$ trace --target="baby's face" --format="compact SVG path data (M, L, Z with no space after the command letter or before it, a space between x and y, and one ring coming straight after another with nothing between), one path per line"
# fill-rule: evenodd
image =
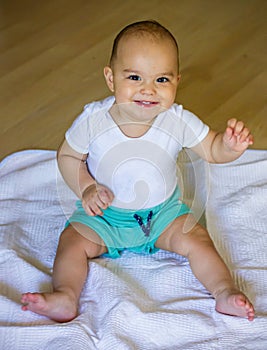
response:
M121 38L119 45L116 58L112 68L105 67L105 75L108 86L114 93L117 104L129 104L144 117L146 113L150 119L152 114L157 114L161 111L168 109L173 103L175 99L178 84L180 77L178 73L178 61L176 48L170 40L166 39L156 40L149 37L136 38L136 37Z

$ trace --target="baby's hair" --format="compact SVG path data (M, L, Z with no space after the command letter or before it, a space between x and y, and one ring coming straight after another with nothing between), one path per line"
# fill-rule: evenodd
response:
M131 36L141 37L146 35L150 35L156 39L169 39L174 45L177 50L178 65L179 67L179 50L177 42L175 38L169 30L156 21L152 20L144 20L146 21L141 21L130 24L123 28L118 34L115 38L113 45L110 61L110 65L112 66L117 56L117 52L118 46L120 41L123 37L133 35Z

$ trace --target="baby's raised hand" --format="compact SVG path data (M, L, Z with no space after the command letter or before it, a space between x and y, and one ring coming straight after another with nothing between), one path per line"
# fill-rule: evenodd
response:
M227 127L225 132L223 136L223 140L226 147L232 151L237 152L241 152L245 151L248 147L248 146L253 144L253 137L250 132L250 130L246 127L242 121L238 121L235 119L230 119L227 123Z
M111 203L114 197L113 193L107 188L104 186L97 184L93 184L89 186L83 191L82 200L82 204L84 209L88 215L93 216L97 215L101 215L103 214L102 209L106 209Z

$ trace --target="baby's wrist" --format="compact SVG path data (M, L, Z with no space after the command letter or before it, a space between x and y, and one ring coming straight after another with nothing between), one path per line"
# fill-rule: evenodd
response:
M91 190L91 188L95 188L95 192L96 191L97 183L95 182L85 187L81 192L81 197L83 198L85 194Z

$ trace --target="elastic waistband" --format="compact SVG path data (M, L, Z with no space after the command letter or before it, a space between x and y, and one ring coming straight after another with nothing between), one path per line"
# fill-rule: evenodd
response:
M120 213L121 214L132 215L137 214L143 216L141 215L145 215L145 216L151 211L155 214L159 212L162 208L172 200L174 199L178 199L180 196L180 191L178 187L176 187L174 191L170 197L163 202L153 207L141 209L126 209L113 206L111 206L104 210L102 211L105 213L111 210L114 212Z

